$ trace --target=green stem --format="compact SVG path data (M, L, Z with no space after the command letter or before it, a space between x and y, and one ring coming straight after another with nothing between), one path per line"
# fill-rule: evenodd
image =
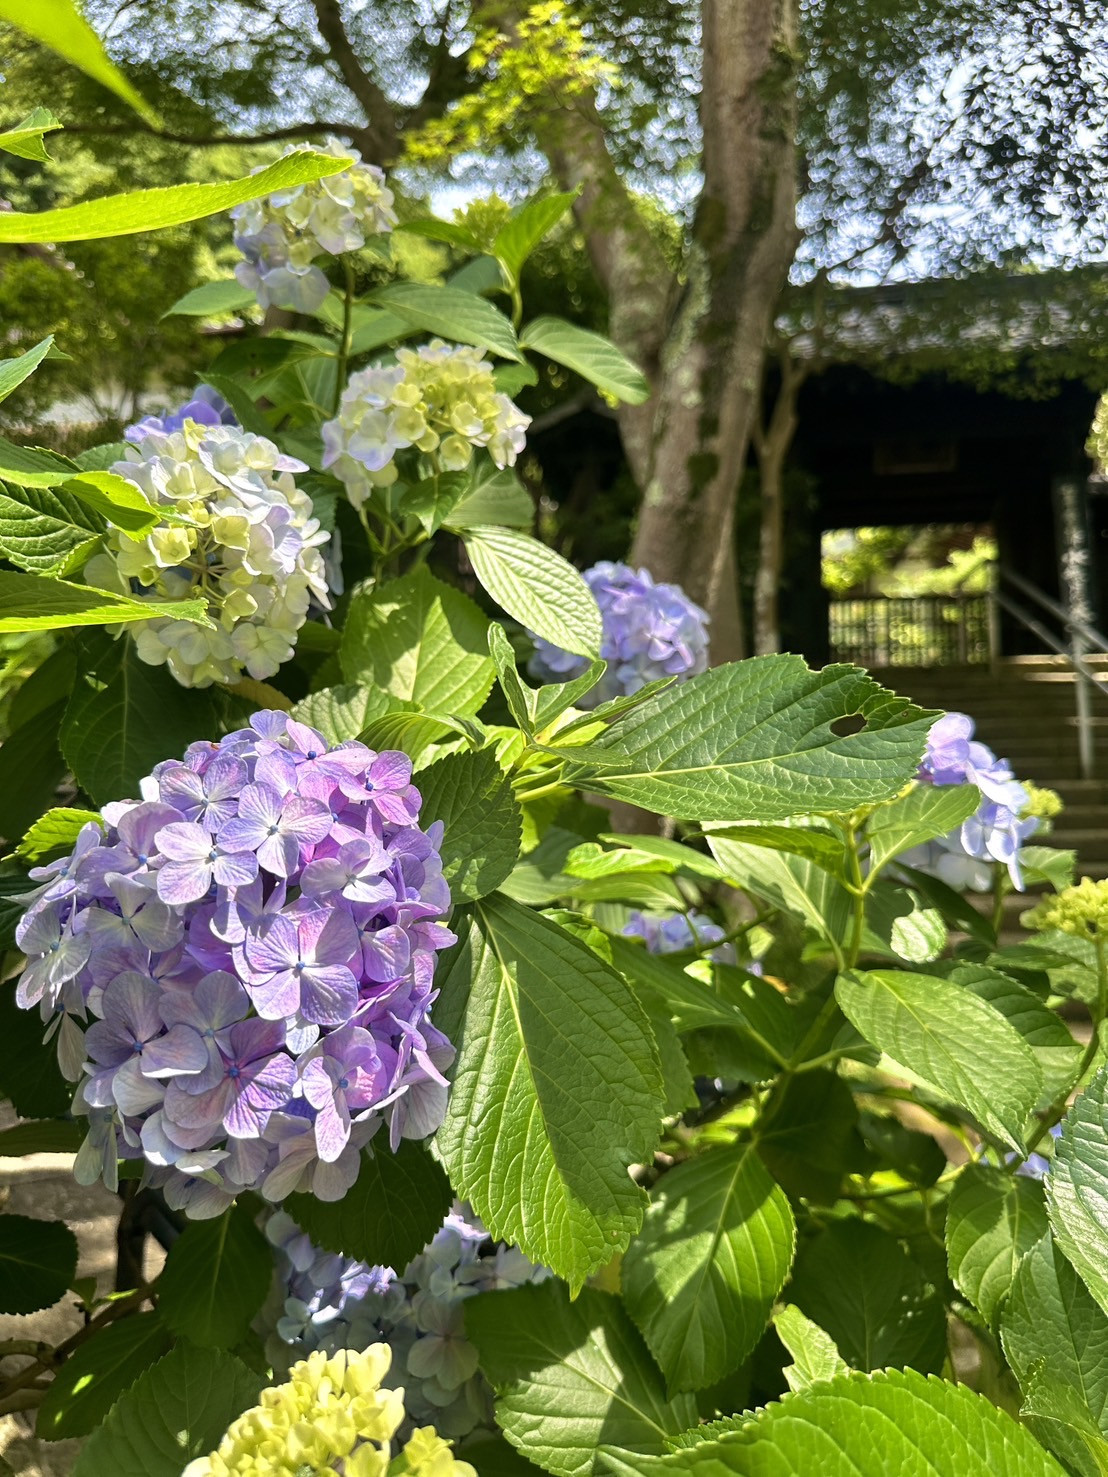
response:
M1094 1062L1100 1050L1100 1027L1108 1016L1108 939L1099 934L1095 938L1098 984L1097 999L1093 1008L1091 1034L1075 1073L1068 1085L1054 1100L1044 1114L1039 1126L1026 1145L1025 1158L1030 1155L1051 1130L1065 1115L1071 1094L1081 1083ZM1008 1167L1013 1170L1019 1166L1014 1160Z
M999 937L1003 925L1004 913L1004 901L1010 888L1007 871L1001 863L994 861L993 866L994 877L993 892L993 902L991 922L994 934Z
M853 899L853 921L850 941L845 956L840 963L840 969L855 967L861 948L865 918L866 886L862 871L857 831L851 818L845 822L844 833L849 871L848 887Z
M337 415L340 408L342 392L345 388L353 336L353 310L356 287L354 271L348 255L343 255L341 259L343 268L345 285L342 332L336 369L336 383L331 415Z

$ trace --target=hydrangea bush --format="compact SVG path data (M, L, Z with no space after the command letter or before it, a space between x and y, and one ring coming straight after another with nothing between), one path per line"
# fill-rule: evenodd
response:
M21 1412L45 1439L86 1438L74 1476L224 1472L645 1474L929 1472L934 1477L1052 1477L1101 1471L1107 1440L1101 1351L1108 1346L1108 1107L1106 886L1074 879L1074 855L1042 844L1057 799L1019 783L961 715L923 712L848 665L813 671L791 654L708 668L706 616L680 591L618 564L579 573L532 535L535 507L520 477L533 353L639 401L650 387L612 346L564 321L526 319L518 287L526 252L571 206L569 195L522 203L488 247L503 288L400 281L387 240L398 224L457 239L336 146L295 152L220 193L245 259L236 278L196 288L175 309L201 315L291 303L301 321L227 343L180 405L77 459L0 442L0 590L5 630L29 634L0 757L3 1155L68 1152L82 1182L101 1177L120 1192L118 1291L79 1278L77 1237L45 1208L0 1214L0 1313L56 1312L57 1347L16 1332L0 1342L0 1412ZM3 385L34 371L36 352L6 365ZM617 829L628 805L647 815L635 835ZM1003 905L1012 890L1029 892L1022 922ZM151 1234L165 1247L164 1268L142 1254Z

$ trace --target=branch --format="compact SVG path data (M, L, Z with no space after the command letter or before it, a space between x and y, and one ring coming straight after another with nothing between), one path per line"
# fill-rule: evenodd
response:
M319 30L346 86L365 112L368 126L357 132L367 142L363 150L378 164L392 163L397 153L399 133L396 112L386 95L363 65L345 27L340 0L312 0Z
M94 123L66 125L66 135L115 136L143 133L167 142L201 147L228 144L253 145L290 139L312 137L328 133L333 133L351 138L365 136L365 126L348 122L329 122L317 121L287 126L255 134L190 134L152 128L136 114L134 121L98 124Z

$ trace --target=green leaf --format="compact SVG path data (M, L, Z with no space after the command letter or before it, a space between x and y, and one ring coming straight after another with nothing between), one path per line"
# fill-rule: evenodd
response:
M1075 883L1076 853L1072 850L1060 849L1041 846L1025 846L1020 849L1020 862L1026 883L1045 882L1057 891L1062 891Z
M871 871L878 870L899 853L948 833L957 827L977 809L981 799L981 792L972 784L939 787L921 784L881 806L867 821L866 833L871 849Z
M578 1289L589 1274L624 1249L641 1222L644 1197L627 1173L627 1166L651 1155L662 1110L660 1073L648 1019L622 979L579 940L554 923L498 894L475 905L474 916L456 921L460 939L443 978L436 1018L459 1050L447 1113L437 1141L456 1193L469 1200L495 1237L519 1244L534 1261L548 1265Z
M106 470L89 470L81 473L65 482L59 490L76 498L133 539L142 538L160 523L186 522L170 510L155 508L138 486L123 476Z
M477 463L469 490L452 508L445 523L448 528L461 531L473 526L491 524L530 529L535 521L535 508L531 496L511 469L499 469L488 459Z
M179 754L194 740L215 738L223 727L223 695L213 690L196 691L182 688L163 667L153 667L139 660L132 642L101 637L86 639L81 649L78 679L62 721L60 737L64 756L82 788L97 804L137 796L139 784L156 763Z
M53 802L66 769L58 744L58 731L64 712L64 702L58 702L35 713L0 744L0 834L14 844L38 815Z
M228 1352L181 1343L143 1373L113 1406L103 1424L92 1433L78 1456L72 1477L179 1477L184 1467L192 1460L215 1449L230 1423L255 1401L266 1380Z
M1042 1072L1031 1048L999 1012L970 992L940 978L904 971L880 970L841 975L835 987L840 1008L858 1031L917 1082L969 1113L989 1133L1018 1152L1021 1148L1025 1127L1042 1090Z
M189 1223L170 1248L158 1283L160 1316L172 1331L208 1348L233 1346L245 1336L268 1291L273 1269L272 1251L246 1205L236 1205L217 1218Z
M497 391L515 399L522 390L538 383L538 373L530 363L508 363L497 366L494 372L494 381Z
M212 317L236 312L242 309L256 306L257 300L253 291L244 287L233 277L205 283L187 292L162 314L163 318L173 315Z
M842 838L827 830L808 826L766 825L709 827L709 841L713 844L719 841L737 843L784 852L812 862L840 881L845 880L847 874L845 844ZM750 857L749 850L741 855Z
M14 980L0 985L0 1039L5 1044L0 1056L0 1092L10 1100L17 1113L23 1118L49 1118L68 1113L74 1090L61 1077L54 1048L43 1044L44 1026L36 1011L22 1010L16 1006Z
M15 26L53 51L102 85L112 90L149 124L156 128L160 126L159 114L131 85L107 55L98 37L71 0L38 0L30 7L22 0L0 0L0 19Z
M450 511L470 487L470 478L466 472L439 474L426 478L410 487L404 492L400 502L401 515L416 517L427 534L432 535L449 520Z
M1043 1363L1061 1383L1078 1391L1100 1429L1108 1429L1108 1318L1050 1236L1044 1236L1019 1264L1001 1316L1002 1341L1006 1357L1022 1387L1027 1391L1037 1367Z
M537 540L514 529L487 525L468 528L463 539L474 572L486 590L508 614L541 637L575 654L598 659L603 634L600 613L594 596L578 571L560 555Z
M363 1153L357 1181L339 1202L324 1202L309 1194L296 1193L285 1199L284 1208L320 1248L371 1264L402 1268L432 1240L451 1204L451 1187L442 1169L420 1143L404 1138L394 1153L382 1142L379 1152Z
M493 245L494 254L505 268L511 280L518 281L524 263L543 239L571 207L577 195L576 191L549 195L526 203L517 209L496 235Z
M481 245L479 240L469 228L458 222L450 222L431 216L427 216L402 223L397 229L407 233L474 251L480 251Z
M667 1379L670 1393L707 1387L738 1367L762 1336L772 1306L788 1274L795 1246L795 1223L785 1195L768 1174L751 1144L706 1152L667 1172L657 1183L640 1234L632 1241L622 1263L622 1290L625 1303Z
M0 633L69 628L75 626L120 624L160 617L192 621L205 626L212 625L204 599L142 601L86 586L71 584L37 574L0 571L0 607L7 612L0 617Z
M75 465L83 471L102 471L109 470L115 462L125 459L126 453L132 448L128 442L109 442L88 448L73 457Z
M523 328L520 341L522 347L535 350L557 363L573 370L603 391L627 404L641 404L649 398L651 390L646 377L615 345L602 336L553 316L544 316L532 321Z
M852 1372L769 1405L754 1415L735 1418L735 1429L702 1438L670 1456L661 1459L609 1457L613 1471L625 1477L665 1477L685 1473L693 1477L891 1477L1064 1477L1064 1470L1013 1418L967 1387L924 1377L916 1371L890 1369L871 1376Z
M519 854L523 819L509 783L491 749L448 755L420 773L419 787L423 802L420 822L421 826L440 819L445 825L442 847L443 873L455 903L473 901L493 891L511 873Z
M719 839L713 831L707 838L712 853L732 884L770 903L775 907L794 914L826 940L837 941L848 937L853 908L849 894L823 865L747 842Z
M832 1070L816 1069L789 1078L779 1090L778 1107L759 1138L758 1151L774 1178L790 1195L829 1205L839 1197L845 1175L863 1171L865 1151L858 1129L858 1114L849 1085Z
M105 526L103 519L87 510L79 501L61 489L0 488L0 554L28 572L61 574L68 570L81 568L96 548Z
M800 1249L789 1292L790 1300L831 1336L840 1354L852 1368L863 1370L908 1366L928 1372L941 1370L946 1351L946 1322L942 1299L920 1268L890 1233L857 1218L836 1222Z
M192 183L131 192L37 213L5 212L0 223L0 243L55 243L123 236L190 222L228 211L232 207L286 188L327 177L347 167L346 159L307 150L298 150L241 179L205 184ZM0 0L0 6L13 5L23 9L23 0Z
M107 1324L70 1356L56 1373L37 1413L36 1435L49 1441L87 1435L104 1420L114 1403L146 1369L167 1352L172 1340L157 1312L142 1312Z
M1047 1200L1050 1223L1055 1239L1103 1310L1108 1311L1108 1066L1101 1066L1066 1114L1056 1146L1047 1185Z
M1061 1018L1044 1004L1033 992L998 970L975 964L960 964L948 974L952 980L987 1001L1009 1021L1034 1052L1043 1074L1043 1098L1051 1100L1071 1086L1082 1050Z
M15 358L0 360L0 401L6 398L25 380L29 377L48 354L54 343L54 335L49 335L34 347ZM4 140L12 135L0 134L0 150L6 147Z
M719 667L653 695L588 746L563 751L589 789L682 819L713 821L775 820L812 811L842 811L883 800L896 793L916 770L933 716L886 692L854 667L832 666L813 673L797 655L772 655ZM831 724L856 714L867 719L862 729L839 737Z
M799 1391L849 1372L849 1368L840 1356L832 1338L793 1304L787 1304L774 1314L774 1323L779 1337L795 1362L782 1370L791 1391Z
M522 356L510 321L490 303L473 293L450 286L429 285L412 282L397 282L375 290L366 301L383 308L414 327L453 341L482 347L508 360L520 360Z
M445 713L476 713L491 688L494 668L487 651L488 621L468 597L440 582L423 567L408 575L377 588L359 587L351 600L341 647L341 662L345 679L383 689L398 698L414 700L427 710Z
M571 1302L560 1283L550 1282L476 1296L465 1303L465 1334L479 1350L482 1370L495 1389L497 1422L511 1443L535 1464L559 1477L579 1477L608 1470L598 1450L602 1443L626 1453L662 1453L667 1441L697 1420L696 1403L689 1395L667 1402L661 1377L618 1298L588 1289Z
M102 823L100 815L96 812L81 809L65 808L53 808L40 817L26 832L16 850L16 854L36 863L54 852L70 851L81 829L89 822Z
M1098 1427L1078 1390L1061 1382L1048 1366L1039 1365L1025 1386L1025 1400L1020 1413L1026 1425L1073 1471L1084 1477L1108 1477L1108 1440Z
M44 448L30 447L13 443L0 436L0 479L20 487L46 487L55 486L69 479L79 470L72 461Z
M34 1219L20 1215L2 1214L0 1218L0 1312L8 1314L26 1314L50 1307L63 1297L76 1273L78 1250L76 1238L63 1222Z
M318 729L332 745L355 738L374 720L395 709L398 701L375 688L354 683L347 683L318 690L292 706L291 715L295 720Z
M984 1164L970 1164L958 1176L948 1204L945 1235L951 1279L990 1324L995 1324L1001 1307L1010 1290L1020 1258L1036 1244L1048 1229L1042 1185L1036 1180Z
M83 1126L75 1122L48 1118L48 1120L20 1123L0 1131L0 1157L18 1157L42 1153L75 1153L80 1146L84 1136Z
M607 669L604 661L591 662L585 673L569 682L548 685L536 690L523 681L518 672L515 654L502 626L494 622L489 626L489 649L496 667L498 679L512 715L518 724L529 737L533 737L594 688Z
M874 1113L864 1112L859 1115L859 1130L866 1145L877 1154L908 1183L926 1188L935 1184L947 1166L946 1154L930 1134L906 1128L893 1116L879 1116Z
M23 158L45 163L50 157L45 147L43 134L62 128L62 124L50 110L37 106L31 113L13 128L0 133L0 150Z

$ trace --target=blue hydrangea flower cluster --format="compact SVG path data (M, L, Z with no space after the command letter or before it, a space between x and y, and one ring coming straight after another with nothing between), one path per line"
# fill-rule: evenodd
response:
M279 1211L269 1217L265 1232L276 1249L279 1310L267 1348L276 1366L318 1350L360 1349L382 1339L393 1348L390 1380L403 1387L409 1425L433 1424L444 1435L457 1439L481 1425L493 1429L492 1393L479 1371L477 1350L464 1336L463 1304L473 1294L545 1280L550 1271L535 1265L517 1248L493 1242L484 1227L466 1207L457 1203L430 1244L397 1276L394 1271L319 1251L286 1213Z
M1015 779L1009 764L973 738L974 721L965 714L951 711L932 725L918 777L920 782L937 785L974 784L981 793L981 804L961 826L946 836L902 855L904 863L932 874L954 888L987 891L992 887L992 864L998 861L1007 867L1013 886L1022 891L1023 882L1019 858L1020 846L1039 829L1038 817L1023 815L1030 798L1026 789Z
M703 952L706 945L720 944L707 953L707 957L719 963L736 963L736 956L733 944L720 942L725 938L725 930L705 915L695 911L665 915L653 915L634 910L623 929L624 936L642 939L649 953L664 954L696 949Z
M219 1214L242 1189L256 1189L275 1202L297 1189L339 1199L356 1179L360 1150L386 1122L390 1144L432 1134L443 1116L453 1048L430 1021L435 955L455 938L439 920L451 905L440 862L441 822L422 830L409 757L349 741L330 749L320 733L276 711L262 711L217 743L193 743L181 761L164 761L141 785L141 801L110 804L82 830L71 854L30 873L39 885L15 935L27 958L16 999L61 1031L58 1057L66 1074L80 1081L74 1108L91 1118L77 1177L114 1182L117 1156L146 1160L145 1181L162 1187L169 1205L200 1218Z
M167 410L162 416L148 415L123 430L124 439L133 443L142 443L151 431L167 434L182 430L186 420L191 420L200 425L211 426L223 425L235 427L239 425L236 415L224 398L210 385L200 383L191 399L174 410Z
M356 150L331 138L317 151L353 159L352 165L338 174L276 192L264 199L248 202L230 211L236 227L233 241L246 259L235 267L236 279L255 294L261 307L278 306L311 313L321 305L330 289L327 277L314 260L323 255L338 255L362 248L369 236L389 233L398 224L392 191L386 186L384 173L374 165L363 163ZM299 145L288 147L286 154L298 151Z
M650 682L675 675L680 681L706 670L708 663L708 616L676 585L655 583L647 570L636 571L624 564L604 561L584 572L584 578L599 604L603 626L601 655L608 665L603 679L578 705L589 709L604 701L635 693ZM535 651L528 668L540 682L566 682L585 672L588 661L535 636Z

